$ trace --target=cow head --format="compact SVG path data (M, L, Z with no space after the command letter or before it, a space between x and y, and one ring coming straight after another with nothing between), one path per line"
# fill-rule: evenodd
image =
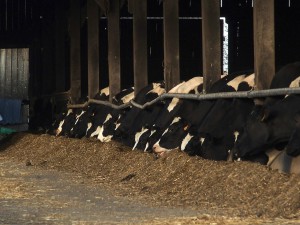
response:
M267 123L265 122L270 114L265 111L261 106L257 106L250 114L248 118L242 133L239 136L235 143L234 151L234 155L238 158L245 157L245 156L254 155L262 151L267 144L270 134L269 127Z
M222 160L227 160L228 156L228 155L234 144L234 135L230 134L223 137L215 137L210 134L206 134L202 136L204 140L201 146L200 156L206 159L219 161Z
M205 139L204 136L204 134L199 134L197 131L197 126L193 126L193 125L189 128L189 132L186 135L182 140L180 147L180 149L186 153L191 156L197 155L201 155L200 154L202 148L202 145Z
M153 152L159 155L162 154L167 151L180 147L182 141L187 134L190 127L190 124L186 121L184 120L180 117L175 117L172 122L169 126L164 132L160 138L153 146Z

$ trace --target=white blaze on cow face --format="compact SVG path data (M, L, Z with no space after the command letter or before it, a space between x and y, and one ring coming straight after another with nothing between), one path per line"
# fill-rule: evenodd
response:
M119 115L117 121L113 124L115 124L115 129L113 130L117 130L121 124L122 123L118 123L119 119L120 121L121 115Z
M80 118L85 112L86 111L82 111L79 115L76 116L75 126L77 124Z
M181 119L181 117L175 117L170 125L171 125L180 121Z
M87 133L92 126L92 123L90 121L87 126L86 135Z
M149 136L150 137L157 131L155 130L151 130L151 132Z
M188 133L184 139L183 140L181 144L181 150L184 151L186 147L189 142L193 137L193 136Z
M110 114L109 113L106 117L105 122L104 120L103 125L105 123L112 118L112 115Z
M233 88L237 91L239 84L244 80L245 76L246 75L242 75L238 76L232 80L227 83L227 85L232 87Z
M140 137L146 132L148 131L148 129L143 127L142 126L142 130L141 131L136 133L135 136L135 143L132 149L133 150L135 150L136 147L139 142Z
M100 130L97 138L98 139L102 142L107 142L111 141L111 140L113 136L114 135L103 136L104 127L102 126L100 126Z
M204 136L203 138L202 136L200 139L201 146L202 146L205 140Z
M177 98L173 98L168 107L167 110L170 112L175 108L179 101L179 99Z
M145 147L144 152L146 152L149 146L149 143L147 142Z
M66 116L68 116L74 111L72 109L69 109Z
M63 124L64 124L65 120L62 120L59 124L59 126L56 131L56 136L57 136L61 133Z
M107 87L105 88L100 91L100 95L105 94L107 97L109 94L109 87Z
M227 161L233 161L233 152L230 148L228 151ZM235 138L234 142L235 144L238 138L239 134L239 133L240 132L236 131L232 134L234 135L234 140Z
M235 140L234 142L235 144L238 138L239 134L239 133L240 132L236 131L234 133Z
M91 137L98 136L99 133L101 128L99 125L96 130L91 134Z

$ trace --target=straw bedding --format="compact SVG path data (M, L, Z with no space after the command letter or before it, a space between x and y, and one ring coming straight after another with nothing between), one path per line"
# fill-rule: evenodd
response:
M176 149L163 158L157 159L151 154L132 150L116 142L102 143L98 141L89 139L74 139L63 137L57 137L45 134L40 135L27 133L14 134L11 139L0 145L0 156L23 162L28 165L77 173L86 178L94 185L105 185L115 194L121 196L134 197L154 205L163 205L175 207L180 206L189 207L211 215L238 217L245 217L268 218L281 217L293 219L300 218L300 175L283 174L261 165L248 162L218 162L205 160L198 157L190 157Z

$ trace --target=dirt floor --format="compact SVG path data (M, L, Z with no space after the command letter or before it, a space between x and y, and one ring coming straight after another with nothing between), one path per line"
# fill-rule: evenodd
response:
M217 162L205 160L198 157L190 157L178 150L174 150L164 158L156 159L152 154L134 151L115 142L105 143L89 139L74 139L52 136L45 134L40 135L25 133L20 133L12 136L10 140L0 144L0 158L33 167L64 172L69 172L85 178L85 182L96 187L104 187L116 196L128 198L155 207L175 207L194 210L200 213L194 217L151 220L150 224L210 224L241 224L241 220L245 224L300 224L300 175L283 174L260 165L246 162Z

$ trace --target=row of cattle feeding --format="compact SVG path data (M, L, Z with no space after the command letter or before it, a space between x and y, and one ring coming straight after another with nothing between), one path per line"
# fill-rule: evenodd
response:
M267 164L274 163L275 159L283 166L287 166L285 161L290 161L288 167L282 170L293 170L293 172L300 173L297 166L300 156L296 157L300 154L300 95L289 95L288 96L266 97L263 105L256 105L253 99L237 98L227 99L205 100L200 101L175 98L165 99L143 109L133 106L120 110L104 105L90 104L86 109L70 109L59 117L54 124L55 135L63 135L76 138L89 137L94 137L103 142L114 140L121 142L132 148L155 153L158 157L173 149L178 148L190 155L197 155L207 159L216 160L249 160ZM254 89L254 73L246 74L232 74L224 76L212 85L209 93L248 91ZM165 92L164 83L160 82L151 84L145 87L134 97L133 88L123 90L113 98L113 104L120 105L133 100L142 105L153 100ZM300 61L285 66L275 74L270 88L299 87L300 75ZM195 94L202 93L203 87L203 77L195 77L187 81L180 83L169 91L169 93ZM107 101L109 97L108 88L104 88L94 99Z

